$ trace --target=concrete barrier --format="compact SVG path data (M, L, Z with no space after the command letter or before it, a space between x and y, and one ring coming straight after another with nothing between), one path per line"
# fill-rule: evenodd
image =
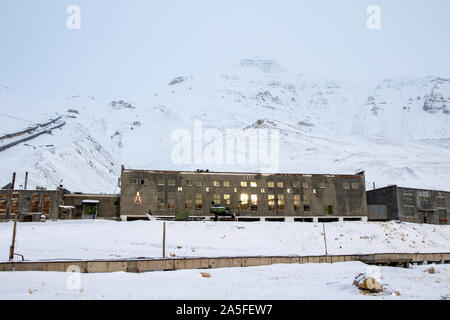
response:
M112 260L60 261L40 261L8 262L0 263L0 271L51 271L62 272L73 271L74 266L84 273L113 272L123 271L128 272L140 272L169 270L244 267L280 264L332 263L346 262L351 261L360 261L364 263L378 265L391 265L408 267L412 263L420 264L433 262L434 263L450 263L450 253L379 253L375 254L353 255L305 256L268 256L246 257L206 257L155 259L130 259Z

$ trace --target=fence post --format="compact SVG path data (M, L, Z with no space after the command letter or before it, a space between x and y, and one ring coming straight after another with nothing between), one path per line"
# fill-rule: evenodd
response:
M15 216L13 230L12 243L10 248L10 252L9 261L12 261L14 257L15 246L16 230L17 225L18 213L16 213Z
M163 222L163 258L165 258L165 246L166 230L166 224L167 223Z

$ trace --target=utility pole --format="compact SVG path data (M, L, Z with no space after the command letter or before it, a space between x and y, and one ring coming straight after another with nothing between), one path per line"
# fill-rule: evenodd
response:
M14 257L15 245L16 231L18 216L20 214L16 213L15 216L13 230L12 243L10 249L9 261L12 261Z
M28 189L27 188L28 176L28 172L26 172L25 177L24 190Z
M324 238L325 252L326 257L327 255L327 249L326 234L325 227L325 223L323 223L323 230Z
M163 258L165 258L165 247L166 231L166 224L167 223L163 222Z
M13 172L11 187L11 189L15 190L14 189L15 186L16 172Z

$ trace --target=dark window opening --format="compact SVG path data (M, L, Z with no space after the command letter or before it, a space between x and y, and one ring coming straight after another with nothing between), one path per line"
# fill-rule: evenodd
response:
M324 208L324 213L327 214L331 214L329 215L333 214L333 210L332 205L325 205Z

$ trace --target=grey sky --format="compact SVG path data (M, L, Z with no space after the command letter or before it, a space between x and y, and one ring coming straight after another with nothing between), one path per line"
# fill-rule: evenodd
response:
M450 78L450 0L372 0L310 0L306 1L270 0L157 0L140 1L84 0L2 0L0 4L0 85L6 85L17 95L30 98L57 99L76 94L91 94L99 96L123 96L141 95L151 91L153 83L166 82L177 75L232 66L239 59L257 56L277 59L288 71L348 79L375 79L392 77L436 75ZM67 30L67 8L71 3L81 7L81 30ZM366 9L371 3L381 8L381 30L368 30Z

